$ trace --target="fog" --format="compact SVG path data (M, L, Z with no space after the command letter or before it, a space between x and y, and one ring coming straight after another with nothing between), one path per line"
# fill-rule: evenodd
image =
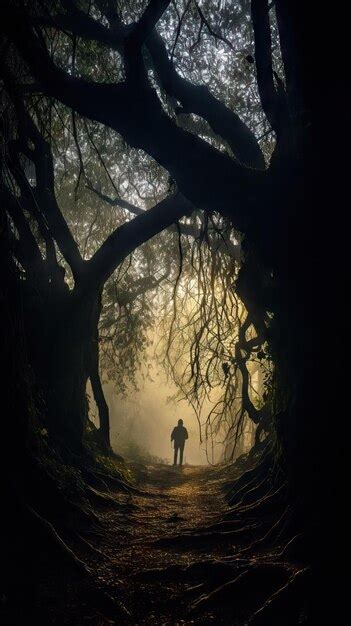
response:
M183 419L189 435L184 452L184 462L193 465L202 465L219 461L222 453L222 446L220 442L209 447L208 458L206 452L206 442L200 442L200 428L194 409L184 400L174 400L177 390L174 384L168 380L162 366L154 362L151 366L147 377L140 376L138 380L138 390L130 390L126 398L120 395L112 381L103 385L110 412L111 442L114 450L127 458L131 458L143 461L161 461L167 463L173 463L173 452L170 439L171 432L179 419ZM92 391L88 388L90 407L90 416L93 422L98 426L97 410L92 398ZM207 410L205 407L202 422L206 419ZM151 460L148 456L157 457Z
M179 391L175 384L167 377L164 369L155 356L156 333L151 338L150 345L145 356L145 366L136 376L137 389L130 384L124 396L112 380L104 383L104 393L109 407L111 444L114 450L127 459L148 463L160 462L173 463L173 451L170 439L171 433L179 419L183 419L189 435L184 452L184 464L196 465L214 464L222 461L225 453L224 431L206 442L205 433L205 423L214 401L219 399L222 391L219 386L214 390L210 401L204 402L199 424L195 410L185 399L179 399ZM253 443L255 427L249 419L248 425L243 432L243 446L248 451ZM97 427L99 424L98 413L90 386L87 387L90 407L89 413L91 419ZM262 392L262 377L256 367L252 372L251 383L252 391ZM248 364L249 370L252 370L252 365Z
M168 317L164 314L165 301L154 303L154 308L164 315L155 316L157 320L153 329L148 331L146 348L142 348L141 357L139 361L139 371L135 372L135 386L126 376L124 396L111 378L103 383L105 396L110 410L110 438L113 449L127 459L148 463L158 462L173 463L173 451L170 439L171 432L181 418L189 434L184 453L184 464L197 465L214 464L229 458L233 451L233 439L235 430L229 431L238 407L231 404L229 416L225 413L223 397L226 383L226 379L221 368L226 357L218 358L217 367L219 371L211 376L214 384L200 397L201 413L198 420L195 407L185 399L179 398L179 388L187 388L189 365L195 357L190 348L193 338L190 320L194 320L194 305L196 290L194 286L193 300L189 292L185 300L178 303L178 328L174 331L171 353L171 362L166 358L168 338L173 318L173 299ZM247 367L251 377L249 393L253 403L262 396L262 375L257 368L257 364L248 363ZM253 443L254 435L254 426L248 418L242 427L240 444L237 454L248 451ZM211 427L217 432L217 436L206 441L206 421L211 411L217 406L223 406L223 414L219 413L217 407L211 418ZM89 386L90 418L98 427L99 423L97 409ZM162 364L163 359L172 373L172 379L167 378L166 372ZM107 372L102 371L102 381L108 373L110 378L114 369L107 368ZM200 355L206 364L213 354ZM120 376L122 361L114 374ZM226 346L228 354L232 348L230 344ZM187 372L184 385L183 372ZM219 415L217 422L213 415ZM229 432L232 437L225 439ZM233 333L230 327L230 339ZM188 394L193 398L197 394Z
M173 463L173 451L171 447L170 437L172 429L180 418L184 420L184 424L188 431L189 437L185 447L184 456L184 462L193 465L208 464L205 442L200 443L200 430L196 415L192 407L184 400L178 401L170 398L176 394L176 387L167 378L161 366L154 363L150 370L150 376L139 382L139 391L134 391L127 399L119 396L111 383L104 387L110 410L111 430L111 439L114 450L127 454L133 454L135 445L142 448L142 452L147 452L165 462ZM213 461L219 461L221 446L217 445ZM210 459L212 462L212 450Z

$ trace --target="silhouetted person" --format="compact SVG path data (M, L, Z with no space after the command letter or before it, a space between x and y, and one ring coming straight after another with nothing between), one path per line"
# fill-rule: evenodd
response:
M171 436L171 441L174 441L174 465L177 465L178 450L179 450L180 456L179 465L181 466L183 462L183 455L185 443L186 439L188 439L188 434L187 430L183 425L183 420L179 418L178 424L173 430Z

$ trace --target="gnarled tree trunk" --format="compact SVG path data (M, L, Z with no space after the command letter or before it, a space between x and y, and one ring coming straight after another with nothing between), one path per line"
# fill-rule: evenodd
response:
M92 342L91 355L90 382L98 410L99 418L99 428L97 434L99 444L103 451L107 454L111 452L110 429L109 408L104 393L99 370L99 342L98 333L97 331Z
M98 323L101 307L101 294L94 289L92 293L86 289L78 287L66 299L56 324L51 326L51 335L48 345L49 350L46 354L47 369L46 374L46 382L49 422L49 431L66 446L77 452L82 452L84 434L88 417L88 409L86 395L86 385L92 369L92 352L91 347L96 336Z

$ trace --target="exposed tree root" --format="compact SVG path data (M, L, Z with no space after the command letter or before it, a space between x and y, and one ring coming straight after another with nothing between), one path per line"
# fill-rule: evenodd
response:
M310 572L309 568L305 568L293 574L285 585L272 594L260 609L253 615L249 621L250 626L280 626L282 622L284 618L284 626L294 626L297 624L303 624L306 617L308 607L306 605L307 588L309 581Z
M269 515L276 515L277 511L281 505L284 505L286 498L286 486L283 484L267 493L266 495L251 504L243 506L236 505L238 506L229 509L229 510L225 515L225 519L238 517L238 518L243 520L248 517L259 517Z
M118 502L118 500L109 493L104 493L99 491L93 487L86 485L86 491L87 495L95 504L99 505L103 505L110 508L126 509L128 505Z
M72 495L72 491L67 492L64 486L58 482L57 478L49 473L48 468L43 461L39 461L31 458L30 461L31 465L29 469L27 480L28 486L27 500L32 503L33 508L41 514L44 518L59 519L69 518L74 515L76 521L84 524L91 525L93 521L96 525L100 525L100 519L94 508L90 504L86 496L90 486L86 483L79 482ZM33 491L32 484L40 484L41 489ZM54 457L59 463L60 459L56 459L54 450Z
M138 580L149 580L176 581L188 582L205 578L212 581L218 581L231 579L248 565L248 560L234 559L230 562L209 559L195 562L185 567L174 565L169 566L166 568L160 568L148 569L137 573L133 576Z
M101 610L105 616L105 614L110 616L115 624L119 623L114 620L123 620L124 623L130 623L131 614L130 612L121 601L117 600L104 590L92 587L89 591L89 603L91 603Z
M235 578L218 587L208 594L202 596L191 605L191 613L198 613L209 609L214 610L221 610L224 605L230 604L232 618L237 617L244 611L252 610L252 608L259 608L262 603L283 584L290 578L291 573L284 564L268 563L251 565L248 569L241 573Z
M285 545L279 554L279 558L291 560L299 562L309 562L314 560L320 556L320 547L319 542L316 542L316 537L313 531L309 532L305 531L297 534L290 539Z
M110 474L105 473L95 467L91 466L84 466L82 470L83 475L86 481L94 486L102 486L107 491L109 491L109 487L116 489L125 493L134 493L142 496L142 492L131 484L125 482L123 475L119 472L120 477L114 476Z
M227 493L228 504L233 505L239 503L244 494L249 490L258 484L262 480L266 478L268 473L273 466L273 455L271 451L265 453L258 463L253 468L246 471L233 483L231 483L230 488Z
M255 473L248 483L244 482L238 490L232 488L231 492L227 496L227 500L230 507L239 506L243 504L245 497L247 500L249 492L253 491L262 485L262 486L266 485L268 490L271 486L270 478L265 473L261 473L261 468L260 471Z
M277 521L269 525L268 531L264 535L259 537L255 539L253 543L241 549L241 554L250 553L256 553L268 547L271 547L278 539L278 538L282 536L282 532L287 526L291 519L292 515L291 506L286 506L283 511L283 512Z
M222 532L206 532L202 534L192 533L177 535L158 539L152 542L154 546L171 547L178 547L180 544L184 549L188 546L190 550L196 545L203 545L207 546L214 543L223 542L228 542L234 544L241 540L248 539L259 530L262 526L261 522L254 522L256 523L243 525L239 529Z
M105 480L100 477L95 470L89 468L83 468L82 473L85 483L94 487L101 488L105 491L110 491L110 487Z
M248 487L242 495L240 502L237 503L237 506L245 506L256 502L263 497L269 493L272 488L272 484L270 478L266 476L261 481L254 485L250 488ZM230 504L232 507L234 503L231 500Z
M39 529L41 534L49 540L53 547L57 548L60 553L75 567L80 571L89 576L92 573L88 565L78 558L71 548L67 545L57 532L55 528L51 523L30 507L28 507L28 513L33 522Z
M64 501L68 509L77 516L79 520L84 523L84 522L90 526L92 524L99 526L101 522L100 518L96 512L89 506L81 502L72 502L70 498L65 498Z
M112 562L112 561L111 557L101 550L95 546L85 538L79 533L76 531L72 531L72 535L77 538L80 543L92 553L94 554L101 559L106 560Z
M201 534L211 533L214 531L221 531L225 532L237 530L242 528L242 520L233 518L235 519L230 519L222 520L218 522L211 524L207 526L200 526L196 528L196 533ZM193 528L187 528L183 530L185 533L189 533L193 532ZM254 517L250 520L247 520L249 524L250 522L254 523L256 521Z

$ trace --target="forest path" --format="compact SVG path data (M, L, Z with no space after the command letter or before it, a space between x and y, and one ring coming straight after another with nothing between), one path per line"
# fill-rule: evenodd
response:
M132 615L125 623L163 625L210 623L212 619L209 614L195 620L185 617L189 603L188 591L190 586L178 570L196 562L215 558L228 549L228 544L220 546L221 542L194 541L194 537L204 527L219 522L226 508L223 487L224 478L220 479L217 471L210 467L198 466L186 466L180 468L164 465L154 465L140 468L138 474L138 486L140 493L131 497L125 496L124 505L98 512L103 518L103 531L94 543L110 559L92 564L102 586L107 587L111 596L119 599ZM145 570L164 568L175 565L176 575L149 575ZM121 503L121 494L116 495L117 502Z

